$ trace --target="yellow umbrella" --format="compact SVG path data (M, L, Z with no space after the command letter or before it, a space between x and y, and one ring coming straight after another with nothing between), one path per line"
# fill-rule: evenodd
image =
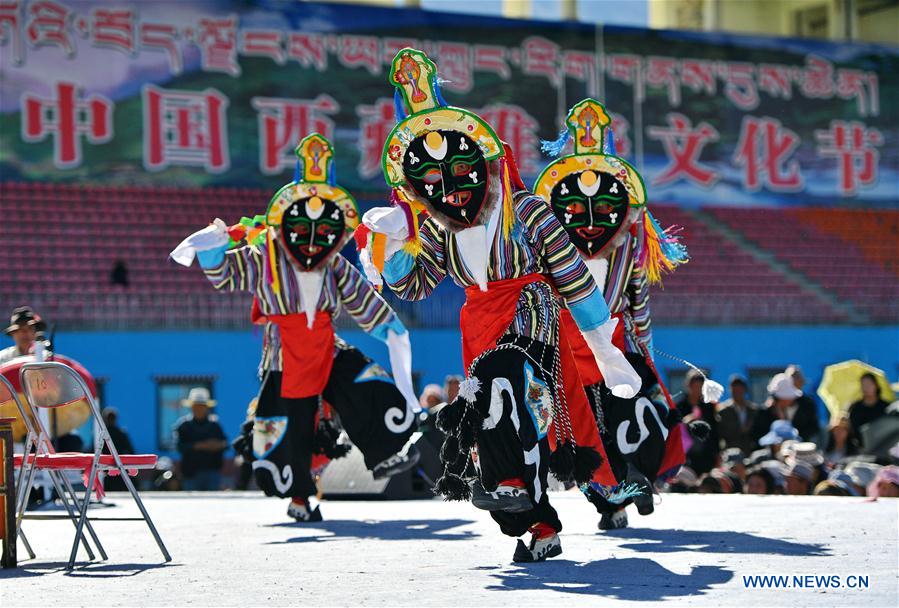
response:
M896 398L884 371L857 360L849 360L826 367L817 392L830 411L832 417L836 418L854 402L862 398L860 379L863 374L870 373L874 375L881 390L881 398L890 403Z

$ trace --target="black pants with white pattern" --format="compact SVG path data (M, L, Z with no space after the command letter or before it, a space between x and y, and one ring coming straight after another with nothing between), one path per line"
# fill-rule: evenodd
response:
M336 348L333 366L322 397L335 411L350 440L363 454L366 466L371 469L403 448L415 428L411 412L407 412L405 399L384 370L356 348L342 344ZM315 435L315 416L319 406L319 396L297 399L281 397L282 372L268 372L260 394L254 426L253 467L256 482L266 495L285 497L308 497L317 493L310 469Z

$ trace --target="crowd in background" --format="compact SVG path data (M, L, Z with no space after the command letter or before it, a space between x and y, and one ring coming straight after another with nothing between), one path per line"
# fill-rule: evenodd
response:
M866 446L865 439L873 425L891 425L899 430L899 401L891 406L881 396L881 390L873 374L863 374L860 379L862 398L844 408L843 413L828 421L807 389L802 369L797 365L791 365L769 380L765 402L756 404L751 398L749 381L737 373L729 378L727 399L718 403L707 403L703 397L704 376L697 370L688 371L682 391L674 394L674 402L684 421L705 420L711 430L704 441L683 432L686 463L677 475L662 484L662 491L678 492L899 497L899 444L893 444L892 451ZM461 376L446 376L445 385L431 384L425 386L420 398L421 407L432 412L456 397Z
M804 495L899 497L899 448L890 429L899 429L899 402L890 405L881 396L881 389L874 374L864 373L859 380L862 398L852 403L826 424L822 424L816 402L804 389L807 384L800 367L793 365L769 379L765 403L757 404L750 399L748 381L736 374L729 379L729 399L716 404L704 402L702 394L704 379L700 373L688 374L684 393L675 403L686 422L699 419L710 425L708 439L698 440L685 434L686 466L662 488L672 492L771 494Z

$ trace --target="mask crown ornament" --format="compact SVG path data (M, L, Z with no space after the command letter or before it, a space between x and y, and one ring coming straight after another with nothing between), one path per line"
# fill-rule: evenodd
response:
M426 205L430 213L460 227L474 226L486 200L490 178L489 162L504 157L504 147L492 127L476 114L463 109L447 105L440 92L436 66L426 54L416 49L404 48L394 58L388 81L396 88L395 97L398 123L388 137L383 150L382 163L386 181L392 188L408 188Z
M271 199L265 217L269 230L266 243L272 252L276 241L296 269L302 271L316 270L326 263L345 245L360 221L358 205L349 192L334 184L333 148L328 140L319 134L315 133L304 138L295 149L297 160L294 181L282 187Z
M651 282L659 282L662 270L670 270L688 260L685 248L671 231L662 230L647 208L645 187L642 178L635 168L615 154L611 120L602 103L588 97L572 107L565 121L566 128L555 142L544 142L544 150L558 154L573 139L573 152L550 163L539 176L534 189L535 193L546 200L582 256L588 259L607 255L631 232L637 239L637 261L645 270Z
M568 141L573 141L573 152L554 161L542 172L535 186L535 193L547 200L572 242L586 258L591 258L603 254L618 243L637 219L640 209L645 203L645 191L642 180L636 170L625 161L613 154L604 153L607 133L611 120L603 105L596 100L588 98L571 107L565 122L566 128L558 140L547 145L545 149L560 151Z

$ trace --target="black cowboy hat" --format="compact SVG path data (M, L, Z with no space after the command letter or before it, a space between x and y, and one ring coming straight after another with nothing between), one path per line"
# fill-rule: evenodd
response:
M44 330L46 326L45 322L28 306L23 306L15 308L12 312L10 324L3 332L8 335L21 328L29 326L34 328L39 332Z

